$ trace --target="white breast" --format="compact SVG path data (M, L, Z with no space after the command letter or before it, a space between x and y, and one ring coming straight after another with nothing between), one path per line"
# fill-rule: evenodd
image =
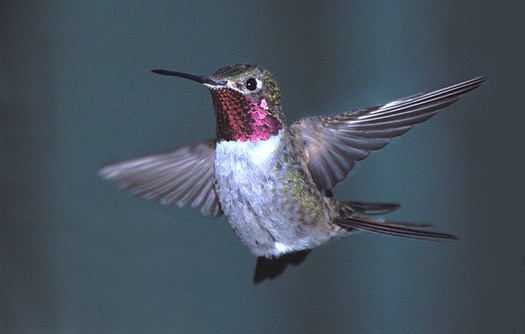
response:
M329 239L330 235L324 231L328 218L316 220L316 224L303 224L310 218L301 214L301 200L287 197L283 192L283 183L284 171L280 168L276 169L282 157L283 152L281 147L284 134L283 130L278 134L265 141L251 142L218 142L216 148L215 170L214 170L217 193L222 210L235 231L242 241L258 256L274 256L292 251L304 249Z
M223 176L228 176L229 182L236 181L241 183L253 181L253 174L259 172L267 173L271 171L271 164L275 157L274 151L279 148L282 137L282 130L278 135L274 136L267 140L262 140L255 142L248 141L244 142L236 141L226 141L217 143L216 150L215 173L216 177L220 179Z

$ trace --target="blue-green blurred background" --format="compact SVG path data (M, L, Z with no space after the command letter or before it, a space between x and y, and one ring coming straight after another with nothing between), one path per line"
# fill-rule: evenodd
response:
M400 4L371 1L244 2L235 0L216 2L109 1L96 4L89 1L1 1L0 6L0 333L525 333L525 221L517 212L523 201L523 130L523 65L522 10L510 1L405 1ZM315 250L301 266L287 270L281 278L254 287L251 280L256 259L237 239L225 220L203 217L196 210L167 207L130 196L96 174L104 163L211 138L216 127L210 97L205 87L185 80L156 76L149 71L157 67L208 75L222 66L242 62L261 64L272 72L280 84L286 116L290 122L307 115L332 114L383 102L484 74L490 79L459 102L357 165L346 181L334 190L341 199L400 202L403 208L387 217L395 220L432 223L436 230L457 234L461 240L441 243L415 241L365 233L339 240Z

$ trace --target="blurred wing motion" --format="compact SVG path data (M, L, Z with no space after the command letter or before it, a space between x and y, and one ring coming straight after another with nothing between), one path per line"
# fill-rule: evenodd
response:
M486 77L477 77L466 81L427 93L423 93L381 105L330 116L309 117L295 122L291 127L304 142L306 161L312 176L319 188L323 190L330 190L340 181L344 179L353 167L356 161L366 158L371 151L380 149L389 143L391 139L406 132L414 125L430 118L441 109L459 100L463 94L480 86Z
M209 141L156 154L149 155L134 159L108 165L101 170L100 174L108 179L117 181L124 189L129 190L135 195L161 201L163 204L170 205L176 204L182 207L189 206L198 209L205 215L218 216L222 214L213 185L213 170L215 155L215 141Z

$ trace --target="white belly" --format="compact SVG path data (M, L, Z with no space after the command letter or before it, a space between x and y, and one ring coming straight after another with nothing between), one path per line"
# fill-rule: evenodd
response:
M216 148L215 173L216 187L222 210L235 231L242 241L258 256L275 256L297 250L306 249L330 239L330 233L325 233L326 227L322 218L318 225L303 223L311 218L298 213L301 209L297 199L283 191L283 170L275 170L282 153L281 143L283 132L265 141L251 142L218 142ZM318 204L322 206L322 199Z

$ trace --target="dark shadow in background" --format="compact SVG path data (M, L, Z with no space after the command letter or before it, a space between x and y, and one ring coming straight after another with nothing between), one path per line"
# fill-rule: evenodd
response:
M36 6L23 6L3 1L0 6L0 124L0 296L0 332L4 333L49 331L57 326L57 298L59 291L53 278L52 261L48 236L53 234L51 222L56 211L58 200L54 197L53 162L55 155L56 114L54 107L56 88L54 84L53 62L54 52L53 38L45 32L46 15Z

